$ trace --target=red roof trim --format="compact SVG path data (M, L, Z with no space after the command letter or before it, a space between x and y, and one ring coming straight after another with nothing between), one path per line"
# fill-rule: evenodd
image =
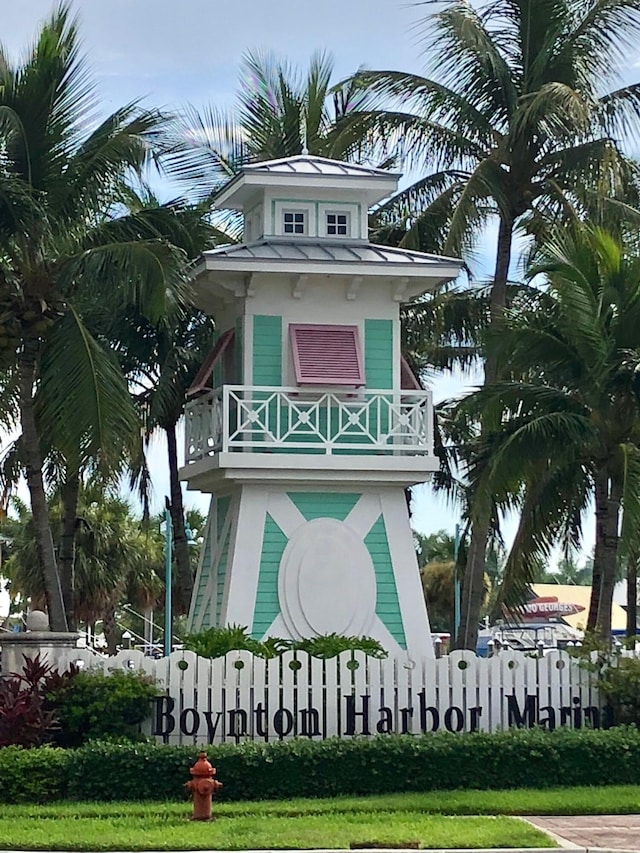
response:
M334 385L356 387L365 385L364 363L357 326L320 324L290 324L289 330L297 384L302 385Z
M401 357L401 389L404 390L425 390L424 389L420 381L402 354Z
M232 328L222 333L206 357L196 376L187 392L187 397L195 396L203 393L212 390L210 379L212 373L215 366L226 350L231 344L235 337L235 330Z

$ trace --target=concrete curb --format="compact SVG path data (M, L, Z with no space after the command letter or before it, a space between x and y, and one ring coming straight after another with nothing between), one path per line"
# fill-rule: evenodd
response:
M422 848L420 853L550 853L554 848L543 848L522 847L518 848ZM640 853L639 849L589 847L574 845L567 846L567 842L563 839L564 845L562 849L570 849L580 853ZM326 848L315 848L303 851L296 849L278 849L276 853L354 853L354 849ZM416 848L358 848L358 853L416 853ZM256 850L232 851L213 849L201 849L187 853L274 853L274 850ZM0 853L47 853L47 851L9 850L0 850ZM167 851L145 851L145 853L167 853ZM127 851L111 851L111 853L130 853ZM56 851L56 853L64 853L64 851Z
M570 841L566 838L557 834L546 827L539 827L535 820L527 817L519 816L520 820L525 822L535 829L544 833L557 844L560 848L575 851L585 851L590 849ZM591 850L595 850L597 848L591 848Z

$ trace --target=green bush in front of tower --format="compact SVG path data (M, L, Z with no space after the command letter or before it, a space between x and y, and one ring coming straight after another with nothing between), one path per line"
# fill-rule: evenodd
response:
M184 647L205 658L216 658L221 657L232 651L243 650L262 658L274 658L288 651L303 651L314 657L325 659L334 657L343 652L351 652L360 651L373 658L386 658L387 653L376 639L369 637L346 636L333 633L300 640L289 640L273 637L258 641L249 635L247 627L234 625L225 627L213 627L199 632L185 635Z

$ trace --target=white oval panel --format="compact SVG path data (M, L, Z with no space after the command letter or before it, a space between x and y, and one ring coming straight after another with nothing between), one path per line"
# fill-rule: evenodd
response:
M282 618L292 636L297 638L335 632L341 634L364 634L369 629L375 615L376 593L375 571L368 551L359 536L344 523L334 519L321 518L305 523L294 532L284 551L279 570L278 587Z

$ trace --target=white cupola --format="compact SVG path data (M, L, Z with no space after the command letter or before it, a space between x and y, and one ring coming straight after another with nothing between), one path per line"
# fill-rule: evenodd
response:
M264 239L282 238L299 241L362 242L367 240L367 214L370 207L393 193L397 188L399 176L382 170L302 154L298 156L246 166L239 175L226 186L216 199L216 207L241 211L244 215L245 243L249 244Z

